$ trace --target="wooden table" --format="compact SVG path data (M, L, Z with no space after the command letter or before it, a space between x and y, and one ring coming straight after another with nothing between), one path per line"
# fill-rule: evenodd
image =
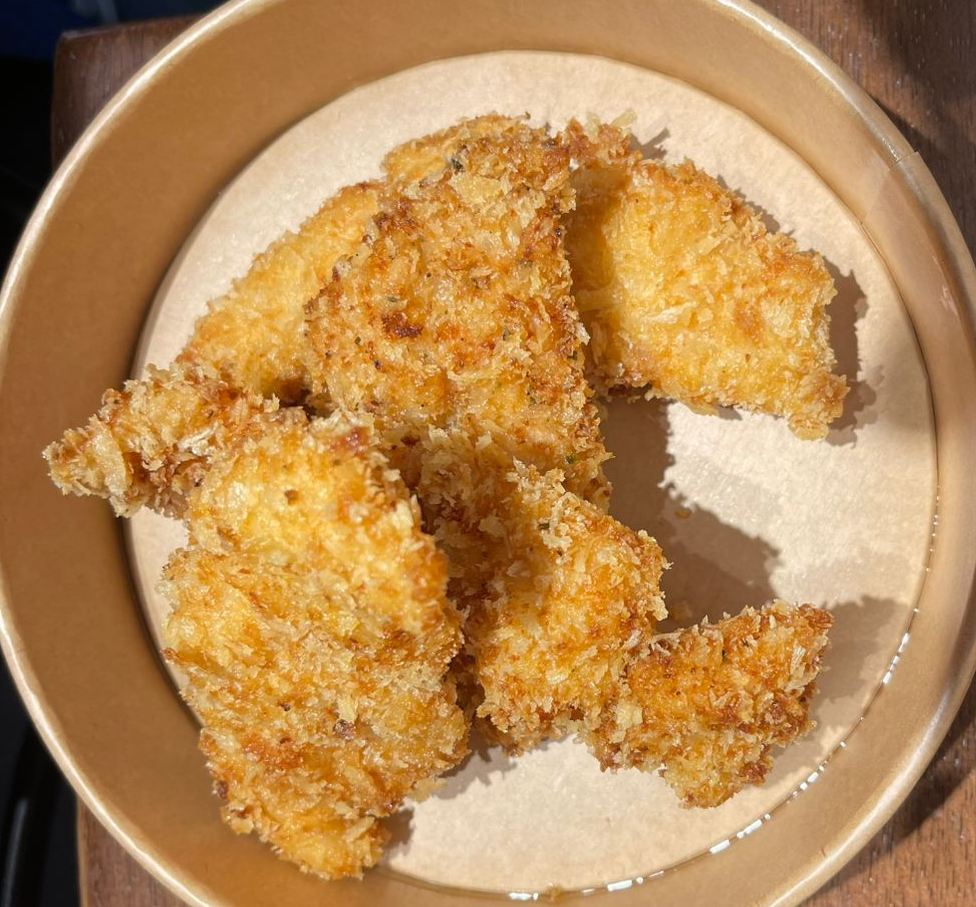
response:
M879 102L930 166L961 226L971 250L976 250L976 2L972 0L773 0L759 3L813 41ZM856 858L806 905L810 907L966 907L976 903L976 689L974 685L933 762L905 804ZM57 163L95 114L133 72L192 21L187 18L162 20L64 35L56 51L51 151ZM78 823L82 902L89 907L180 907L180 903L142 870L80 805Z

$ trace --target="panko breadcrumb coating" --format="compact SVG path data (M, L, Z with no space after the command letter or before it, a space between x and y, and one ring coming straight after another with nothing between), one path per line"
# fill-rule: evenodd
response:
M419 488L427 523L451 564L450 594L466 617L464 627L466 658L462 665L481 687L478 715L491 723L495 733L487 733L518 752L598 722L606 700L630 666L632 658L649 644L658 620L667 616L658 582L666 565L658 544L643 531L636 533L564 487L562 471L540 472L513 459L491 438L460 429L450 433L433 430L427 443Z
M405 142L385 155L382 166L387 178L395 187L404 188L456 165L452 162L459 160L456 154L472 141L511 132L524 122L524 118L514 118L492 113L482 116L463 120L445 129Z
M209 302L207 312L196 321L191 338L178 356L178 362L190 366L209 365L228 384L290 403L302 401L310 384L305 369L307 355L304 328L305 306L317 297L332 278L334 265L341 258L352 254L362 243L368 223L377 214L381 192L394 191L444 168L460 142L476 135L486 135L511 125L509 119L493 115L471 120L443 132L413 140L391 151L385 158L386 179L347 186L325 201L314 215L305 220L295 233L287 232L256 256L247 274L234 282L230 292Z
M286 233L255 259L247 275L235 281L230 292L208 303L208 312L197 321L190 339L177 361L191 365L207 364L228 384L268 397L274 395L286 402L300 402L306 390L304 320L304 305L319 294L331 276L335 261L361 244L367 222L376 213L379 185L367 182L342 189L301 225L297 233Z
M277 403L223 383L210 367L190 368L175 366L170 371L150 367L144 379L125 382L122 391L108 390L102 398L102 405L85 427L66 431L61 440L48 446L43 452L53 481L65 493L106 497L118 516L130 516L143 506L176 518L183 514L187 494L198 484L216 451L232 449L253 424L256 414L276 412Z
M370 416L389 456L413 486L423 454L417 444L429 427L446 429L465 419L477 434L488 430L519 459L541 469L564 468L567 488L604 505L609 492L601 464L607 459L590 390L583 373L583 330L570 295L570 271L563 251L561 217L572 205L568 151L545 132L516 119L491 117L463 123L408 152L424 162L406 165L407 149L387 159L392 181L360 249L336 264L336 277L308 308L309 372L313 394L344 410ZM424 180L403 183L406 172L425 172Z
M337 417L309 422L299 410L260 416L262 430L214 456L185 513L190 545L172 556L161 587L175 607L165 627L167 657L189 677L183 695L204 724L201 739L228 824L238 832L255 831L284 857L328 878L359 874L377 861L386 835L377 821L397 810L406 796L421 796L466 753L467 727L447 671L460 643L459 616L445 597L445 560L419 528L419 511L383 457L370 447L364 428Z
M574 734L591 747L604 768L659 770L687 806L717 806L746 785L761 783L771 766L771 746L785 746L810 730L809 705L832 618L826 612L809 606L794 607L778 602L758 612L751 609L712 626L701 625L673 634L655 635L656 622L666 616L659 580L667 565L656 542L643 532L635 532L564 488L558 470L545 474L513 461L490 438L433 431L418 489L424 503L427 522L451 563L450 593L464 615L465 658L459 663L463 687L476 683L481 696L474 702L486 736L519 753L549 739Z
M173 604L166 656L190 678L183 695L205 723L201 738L226 820L238 832L255 831L284 857L328 878L359 874L378 860L385 837L381 822L408 797L422 797L466 752L467 725L476 713L493 739L516 751L574 733L610 768L660 769L686 805L713 806L767 774L772 744L785 745L809 728L808 706L831 618L821 610L780 604L674 634L654 635L665 610L659 583L666 562L655 541L607 516L606 457L583 360L588 336L572 299L568 247L578 299L592 335L590 367L602 391L626 387L674 397L699 408L729 403L786 416L800 436L822 436L846 392L826 343L826 304L833 292L818 256L800 254L789 239L768 236L748 207L688 164L674 169L640 159L616 127L571 125L558 135L494 114L406 143L386 156L384 179L343 189L298 230L273 244L226 296L212 302L175 365L107 393L98 414L45 451L54 481L66 492L102 495L124 516L144 505L187 522L190 541L167 565L162 588ZM302 403L328 420L278 404Z
M255 830L291 861L329 878L359 873L378 859L385 834L376 821L396 810L405 796L420 796L466 753L467 726L447 668L460 646L459 616L445 596L445 560L420 528L419 510L362 427L338 417L308 422L306 414L231 388L207 370L175 366L107 394L103 407L84 429L70 431L46 452L54 479L65 492L106 496L119 514L130 515L143 505L185 519L192 542L170 559L162 588L175 606L166 631L171 644L166 654L190 679L184 694L204 724L200 742L225 800L224 817L238 831Z
M576 301L589 334L594 378L606 389L629 388L681 401L698 410L709 411L722 404L785 417L799 438L825 437L830 423L840 415L847 390L845 379L832 373L836 363L830 344L827 306L835 294L833 282L818 253L801 252L789 236L769 233L756 213L737 196L689 162L671 167L630 152L626 134L607 126L588 133L574 121L563 136L580 164L572 179L577 196L576 208L567 218L567 246L572 266Z
M636 767L650 772L658 769L686 806L716 807L747 785L761 784L772 765L771 745L786 746L810 730L809 707L832 619L828 612L806 605L796 607L778 601L758 611L749 608L734 617L655 638L647 652L634 659L617 698L609 698L599 726L580 735L592 747L604 768Z

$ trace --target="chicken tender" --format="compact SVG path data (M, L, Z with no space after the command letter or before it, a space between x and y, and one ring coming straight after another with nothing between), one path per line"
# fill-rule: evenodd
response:
M343 189L325 201L314 215L302 223L296 233L286 232L255 259L247 275L235 281L230 292L208 303L208 312L195 323L193 334L176 361L191 366L210 365L226 383L267 397L274 396L288 403L301 402L308 389L304 327L305 306L319 295L332 276L337 260L352 253L361 245L368 223L377 214L381 192L404 186L444 167L459 143L475 135L486 135L511 123L505 117L487 116L407 143L389 153L384 162L388 179L360 183Z
M773 745L785 747L812 728L809 707L832 619L827 612L807 605L796 607L777 602L759 611L747 609L736 617L655 638L647 651L634 659L616 698L609 698L599 726L580 733L606 768L636 767L648 771L659 770L687 807L716 807L747 785L761 785L772 764L770 752Z
M228 384L266 397L275 396L287 402L300 402L308 384L305 371L304 305L317 296L331 276L336 261L360 245L369 219L376 213L380 185L368 182L345 188L324 203L317 213L303 223L296 234L286 233L255 259L247 276L235 281L231 292L209 303L207 314L198 319L192 336L177 361L190 365L208 364Z
M637 653L649 644L658 620L667 616L658 582L666 565L658 544L644 532L633 532L592 504L566 490L560 470L544 473L511 459L499 444L461 429L450 434L434 430L426 444L423 473L418 486L429 526L451 562L451 595L465 615L465 669L483 690L476 712L494 728L485 734L520 752L583 727L593 726Z
M214 455L186 510L190 545L172 556L161 587L175 607L164 630L170 645L164 654L189 677L183 695L203 722L201 741L228 824L237 832L256 832L285 858L328 878L359 874L377 861L386 835L378 821L398 809L406 796L420 797L466 753L467 727L447 671L460 644L459 615L445 597L445 560L420 529L418 509L382 456L369 447L365 430L338 417L308 422L299 410L260 416L261 431Z
M61 440L48 446L43 453L54 482L65 494L94 495L108 499L118 516L130 516L143 506L172 517L182 516L188 493L200 482L216 452L230 449L253 428L256 416L276 412L278 404L221 382L211 368L185 368L177 366L168 371L150 367L145 379L126 382L121 391L111 390L104 394L101 407L84 428L67 430Z
M785 417L794 433L803 438L823 438L830 423L840 415L847 390L845 379L832 373L837 361L830 346L827 307L836 290L819 254L800 251L791 237L769 233L756 213L737 196L689 162L670 167L628 151L626 134L605 126L591 136L575 121L562 137L580 163L572 182L577 195L576 209L565 220L576 301L589 334L594 378L605 391L627 388L681 401L698 410L711 411L716 406L732 406Z
M223 797L225 818L238 831L255 830L290 860L328 877L359 873L377 860L385 835L377 820L395 811L406 796L418 796L466 753L467 722L457 705L448 667L460 645L459 615L445 597L446 569L443 557L420 529L417 505L371 444L366 429L337 418L308 422L304 413L229 387L206 370L173 367L111 393L85 429L73 430L46 451L54 479L64 491L107 497L118 514L130 515L143 505L185 519L192 542L168 564L163 588L175 607L167 626L168 656L190 679L184 694L205 725L200 739Z
M558 470L545 474L506 459L504 451L485 437L466 444L466 435L433 432L419 488L436 539L452 563L451 595L466 616L463 682L479 684L476 714L489 723L484 735L519 753L549 739L574 734L592 748L604 768L659 770L687 806L717 806L747 784L760 784L771 766L772 745L786 746L810 729L809 705L832 618L822 610L776 603L759 612L749 609L736 617L672 634L655 635L656 622L666 616L659 580L667 564L654 539L631 530L564 488Z
M570 275L562 244L560 218L572 206L568 152L543 130L533 129L520 120L493 117L464 123L418 147L411 146L388 159L392 182L359 250L336 263L336 277L308 307L307 327L313 398L371 418L386 450L412 487L419 473L421 450L417 445L429 427L447 429L465 419L477 434L487 430L520 459L541 469L565 468L567 488L605 505L609 490L601 468L607 455L599 433L598 418L584 374L582 345L586 337L569 293ZM401 184L407 173L425 173L420 182Z

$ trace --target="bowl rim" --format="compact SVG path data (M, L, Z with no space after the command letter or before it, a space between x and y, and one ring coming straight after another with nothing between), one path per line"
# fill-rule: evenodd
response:
M750 0L696 0L700 5L720 10L752 31L756 31L817 72L832 92L847 105L867 128L874 146L905 179L911 202L920 208L945 255L943 261L951 275L971 326L976 319L976 267L962 234L943 195L927 167L879 105L836 64L807 39ZM190 26L137 71L93 119L57 169L33 211L10 262L0 295L0 364L5 360L12 327L15 292L28 270L34 245L47 223L59 195L70 190L77 171L94 145L110 139L110 125L159 78L176 65L199 43L289 0L232 0ZM891 789L865 803L860 820L853 822L848 835L832 854L810 870L799 882L769 903L794 904L815 891L848 862L893 814L927 767L949 729L976 672L976 587L971 576L964 621L970 636L964 647L965 660L957 668L952 682L943 687L938 711L931 722L916 735L919 745L910 758L901 762ZM4 567L0 561L0 645L17 688L47 748L84 803L136 861L186 901L204 906L199 894L187 888L182 879L116 822L111 810L80 774L69 747L54 728L46 699L37 693L39 682L27 659L9 607Z

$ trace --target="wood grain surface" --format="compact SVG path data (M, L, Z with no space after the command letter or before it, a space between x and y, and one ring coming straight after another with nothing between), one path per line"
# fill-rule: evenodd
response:
M976 0L760 0L760 4L811 40L875 98L929 165L960 225L971 250L976 250ZM976 690L973 686L934 761L902 807L858 856L805 905L809 907L968 907L976 903ZM147 60L193 20L168 19L64 35L56 52L51 151L56 163L108 99ZM180 903L139 867L81 805L78 821L82 901L86 907L180 907Z

